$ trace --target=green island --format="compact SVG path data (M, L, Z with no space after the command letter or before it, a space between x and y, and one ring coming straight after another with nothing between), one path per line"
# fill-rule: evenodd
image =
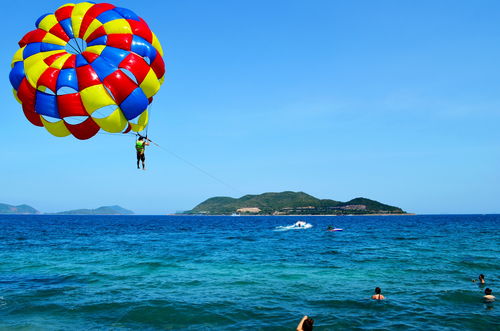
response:
M0 203L0 214L40 214L40 212L34 208L28 205L24 204L16 206L8 204L2 203Z
M134 212L117 205L109 206L104 206L94 209L79 209L59 212L53 213L43 213L39 211L33 207L25 204L16 206L2 203L0 203L0 214L39 214L62 215L130 215L134 214Z
M117 205L112 206L104 206L94 209L79 209L60 212L53 214L62 215L130 215L134 214L134 212Z
M191 210L179 214L186 215L267 215L376 215L399 215L407 213L400 208L384 204L374 200L360 197L344 202L328 199L320 199L303 192L298 192L287 191L277 193L271 192L255 195L246 195L239 198L223 197L212 197L199 204Z

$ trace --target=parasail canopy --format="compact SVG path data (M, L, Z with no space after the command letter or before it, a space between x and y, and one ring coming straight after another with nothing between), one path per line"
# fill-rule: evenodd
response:
M51 134L60 137L71 135L79 139L89 139L102 130L115 133L144 130L148 123L148 106L164 81L165 67L161 45L144 20L128 9L116 7L112 4L83 2L78 4L66 4L57 9L54 14L43 15L35 23L37 29L29 32L19 41L20 48L14 55L11 66L10 79L16 99L21 103L24 114L33 125L45 127Z

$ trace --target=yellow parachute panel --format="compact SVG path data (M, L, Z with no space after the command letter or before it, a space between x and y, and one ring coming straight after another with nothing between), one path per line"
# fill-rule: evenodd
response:
M64 54L55 60L50 66L52 68L61 69L65 63L68 59L68 58L72 56L72 54Z
M55 15L51 14L46 16L39 22L38 27L39 28L45 31L49 32L54 26L58 24L58 21Z
M152 33L152 46L156 48L162 57L163 57L163 50L161 45L158 39L154 33Z
M104 24L103 27L105 30L107 34L132 34L132 30L129 23L124 19L118 19L111 21Z
M153 96L157 93L160 88L160 82L157 77L154 71L150 70L141 84L140 87L148 98L149 98Z
M83 37L84 40L88 40L87 39L95 30L101 26L102 26L102 23L96 19L94 19L91 24L90 24L85 32L84 36Z
M50 122L46 121L43 117L40 117L44 126L48 132L55 136L59 137L63 137L67 136L71 134L70 132L65 125L63 120L62 120L55 122Z
M148 110L146 110L139 116L138 121L138 123L136 124L129 122L130 126L131 124L132 131L138 132L142 131L146 128L148 121Z
M116 105L116 103L109 94L103 85L95 85L82 90L80 93L81 98L85 108L88 113L91 114L98 109L107 106L112 105Z
M81 24L86 13L94 4L86 2L82 2L75 5L72 11L71 16L72 27L73 31L73 35L78 38L81 38L80 34L80 30Z
M127 127L128 123L121 110L118 108L108 116L104 118L93 118L94 121L104 130L111 133L118 133L123 131Z

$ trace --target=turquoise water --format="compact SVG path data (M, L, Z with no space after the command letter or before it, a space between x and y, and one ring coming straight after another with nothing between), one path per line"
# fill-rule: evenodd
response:
M315 330L500 330L500 302L486 304L482 302L483 288L470 281L481 273L486 275L486 284L500 300L500 215L485 215L333 217L213 217L132 216L0 216L0 329L27 330L107 329L122 330L131 329L242 330L253 329L276 330L293 330L304 313L315 319ZM276 227L292 224L300 218L314 226L304 230L275 231ZM387 300L380 302L369 300L375 286L380 286ZM324 232L329 223L346 230L342 232Z

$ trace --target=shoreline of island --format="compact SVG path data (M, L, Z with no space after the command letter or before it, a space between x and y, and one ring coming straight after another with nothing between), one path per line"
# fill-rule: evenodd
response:
M416 216L416 213L408 213L392 214L388 213L384 214L347 214L343 215L333 214L324 214L320 215L310 214L281 215L263 214L258 215L246 214L233 215L227 214L183 214L165 214L165 216L197 216L220 217L331 217L336 216L334 217L339 217L346 216L344 217L361 216Z

